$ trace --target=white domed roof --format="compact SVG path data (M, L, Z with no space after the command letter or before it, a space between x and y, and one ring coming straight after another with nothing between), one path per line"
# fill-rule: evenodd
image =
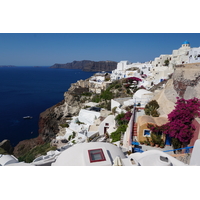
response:
M76 144L61 153L58 157L55 163L52 163L52 166L103 166L109 166L113 165L113 160L118 156L121 158L126 158L126 157L120 149L116 146L112 144L103 142L92 142L88 143L82 143ZM103 159L92 161L91 160L90 155L90 151L98 151L101 153L96 153L96 156L102 156Z
M153 93L144 89L140 89L135 92L137 93L134 93L133 98L142 98L142 95L149 94L153 94Z

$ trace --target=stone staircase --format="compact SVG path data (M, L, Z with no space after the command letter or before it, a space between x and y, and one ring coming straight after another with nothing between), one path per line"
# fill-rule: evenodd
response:
M132 134L133 136L137 136L137 123L134 123L133 126L132 132L133 130Z

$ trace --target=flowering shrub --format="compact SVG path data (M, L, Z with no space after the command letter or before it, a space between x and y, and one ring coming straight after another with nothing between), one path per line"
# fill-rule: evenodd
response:
M159 133L163 132L164 128L164 126L160 126L152 124L149 124L148 122L147 128L149 128L150 129L152 133L157 134L161 134Z
M146 89L142 84L139 89Z
M191 121L193 121L195 117L199 117L200 115L200 99L196 98L186 100L182 98L181 99L177 98L177 100L175 108L168 116L169 123L168 121L168 123L164 125L164 132L165 134L169 134L169 136L173 138L177 138L180 142L185 143L189 143L193 136L195 128Z
M116 116L115 120L116 120L118 125L128 124L129 121L131 117L132 113L129 111L125 113L122 113Z
M123 125L124 124L122 120L121 120L125 115L126 114L122 112L122 113L117 115L115 118L116 121L118 125Z
M123 118L120 119L126 123L128 123L129 122L132 115L133 114L129 111L127 112L126 112Z
M143 81L139 78L137 77L130 77L126 79L126 82L133 83L135 80L138 84L139 81Z
M146 74L142 74L141 76L142 78L146 78L148 76Z
M162 133L164 129L164 126L159 126L152 124L148 124L147 126L151 131L151 138L152 142L156 144L161 145L162 142L164 142L162 138Z

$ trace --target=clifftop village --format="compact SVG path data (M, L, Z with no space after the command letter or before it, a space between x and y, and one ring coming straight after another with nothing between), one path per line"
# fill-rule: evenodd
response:
M194 87L198 87L198 80L200 63L200 47L191 49L189 41L185 41L178 50L173 50L171 55L161 55L152 61L143 63L131 63L128 61L121 61L117 64L117 68L110 73L104 72L100 72L89 78L89 93L96 94L96 101L84 102L84 107L80 109L78 116L68 117L65 122L59 126L59 131L56 136L51 142L54 149L47 152L46 155L41 155L29 163L20 161L14 155L6 155L0 154L0 165L11 166L23 165L30 166L41 166L45 165L54 166L82 166L84 165L91 166L171 166L200 165L200 160L198 156L198 151L200 151L200 143L199 139L200 129L200 119L195 116L191 126L194 127L193 135L189 142L179 142L168 134L164 134L161 127L170 121L168 115L175 109L176 105L177 97L189 100L199 96ZM122 90L121 85L125 88L128 95L123 97L115 98L110 99L109 109L99 106L97 99L104 91L111 90L111 86L115 89L115 93ZM179 83L183 80L187 80L187 85L185 82ZM82 80L76 84L83 84ZM193 81L191 86L188 80ZM197 81L194 84L193 78ZM183 89L180 87L184 85Z

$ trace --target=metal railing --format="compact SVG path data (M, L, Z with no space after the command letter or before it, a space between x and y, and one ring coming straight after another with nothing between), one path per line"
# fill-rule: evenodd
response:
M192 146L189 147L179 148L178 149L166 150L162 152L171 152L171 151L175 152L176 151L185 149L185 152L184 153L186 154L190 153L190 149L191 149L194 147ZM145 152L140 148L135 147L135 149L134 147L135 152L141 152L139 153ZM184 152L180 152L182 153ZM178 154L177 153L177 155L178 155Z
M167 152L174 151L175 152L176 151L185 149L185 153L189 153L189 150L193 148L193 146L189 146L191 147L177 148L179 149L167 150L166 150L162 152Z

